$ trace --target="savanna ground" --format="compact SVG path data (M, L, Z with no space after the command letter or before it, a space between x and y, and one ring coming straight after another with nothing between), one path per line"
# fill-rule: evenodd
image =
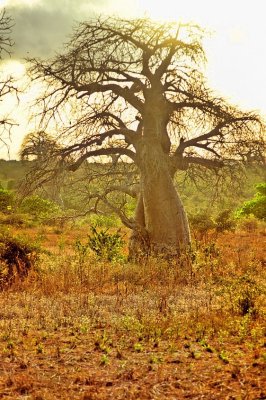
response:
M192 251L170 265L162 260L150 260L142 265L129 264L122 260L109 262L97 259L86 247L86 228L60 230L51 227L29 229L25 232L32 241L41 241L44 249L37 264L26 280L17 282L8 289L0 292L0 398L41 400L64 399L214 399L266 399L265 363L266 359L265 322L265 269L263 249L266 237L264 229L255 229L250 232L242 230L218 235L210 234L194 242ZM83 237L81 246L77 246L77 240Z

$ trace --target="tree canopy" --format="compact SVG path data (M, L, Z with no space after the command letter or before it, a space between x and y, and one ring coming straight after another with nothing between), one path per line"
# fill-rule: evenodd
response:
M33 60L33 77L43 79L47 83L48 89L42 98L44 122L59 117L64 119L65 125L62 134L68 137L63 154L66 158L70 154L75 155L76 162L73 167L77 167L86 159L92 156L118 154L125 155L137 162L136 149L142 137L143 128L147 122L149 129L157 135L165 152L170 154L175 168L187 168L191 162L213 168L222 165L226 161L252 158L261 159L261 126L259 118L255 113L241 111L213 93L207 86L202 67L205 57L201 42L203 31L198 26L177 24L159 24L146 19L132 20L127 21L123 20L101 18L78 25L64 53L47 62Z
M20 153L20 158L23 160L31 160L35 159L40 160L49 158L49 154L54 153L57 148L56 141L45 132L43 131L38 131L36 132L32 132L26 135L21 146Z

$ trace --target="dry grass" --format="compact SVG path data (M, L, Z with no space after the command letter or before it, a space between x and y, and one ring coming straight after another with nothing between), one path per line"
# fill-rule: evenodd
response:
M82 260L73 244L80 231L55 233L51 228L41 232L43 242L50 252L43 253L39 262L26 281L20 282L0 295L0 399L88 399L266 399L264 370L266 358L265 343L265 279L263 247L264 235L260 232L228 234L219 237L215 243L209 241L194 248L192 254L185 256L174 265L168 265L163 261L151 260L144 265L130 265L124 262L110 263L98 260L90 253Z

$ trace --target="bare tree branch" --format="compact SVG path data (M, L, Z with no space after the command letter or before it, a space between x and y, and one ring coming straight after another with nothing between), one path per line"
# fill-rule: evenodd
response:
M3 57L3 53L9 56L11 55L11 49L13 45L13 42L11 38L12 27L14 26L12 19L6 12L4 8L0 15L0 61ZM12 127L15 125L17 125L9 115L1 115L0 120L0 141L7 149L9 152L9 144ZM18 101L18 90L11 75L7 77L4 79L0 78L0 102L4 101L11 94L15 94ZM4 133L6 134L4 137Z
M9 55L12 54L10 50L13 45L13 42L11 38L12 27L14 26L12 18L8 15L7 14L5 8L0 14L0 59L2 59L2 54L3 52Z
M80 166L83 162L89 158L99 156L108 156L117 154L124 155L130 158L134 161L135 159L135 152L134 154L131 150L124 148L104 148L102 149L95 150L89 151L87 152L83 155L73 164L67 168L71 171L76 171Z

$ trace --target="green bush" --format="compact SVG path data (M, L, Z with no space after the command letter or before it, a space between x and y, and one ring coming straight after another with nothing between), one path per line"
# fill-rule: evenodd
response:
M237 210L237 217L241 217L246 216L253 215L257 218L261 220L266 220L266 183L262 183L255 186L257 192L253 198L254 199L248 200L250 201L245 202L241 208Z
M124 244L124 241L118 229L115 234L108 233L108 229L104 230L98 230L94 225L91 228L92 233L89 237L88 244L91 250L95 252L100 259L105 259L109 261L113 261L113 260L121 258L121 249Z
M89 216L89 223L94 226L104 228L114 228L119 226L120 224L121 226L120 221L117 216L110 214L112 215L101 215L95 214Z
M33 196L26 197L22 202L20 206L21 213L22 212L28 214L37 220L43 220L52 218L56 216L60 211L60 207L55 203L49 200L41 198L40 196L36 195L31 195Z
M11 211L14 204L14 193L6 189L4 189L0 187L0 211L3 212L9 212Z

